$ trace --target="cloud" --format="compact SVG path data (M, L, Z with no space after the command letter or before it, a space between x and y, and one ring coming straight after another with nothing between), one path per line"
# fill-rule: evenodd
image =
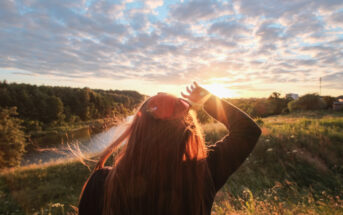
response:
M275 40L282 39L283 27L273 23L269 21L265 21L260 25L258 31L257 29L256 36L257 36L261 39L260 40L266 41L269 43L275 42Z
M343 45L343 2L339 0L304 0L294 1L238 0L233 2L196 0L173 3L166 1L118 1L100 0L92 1L78 0L74 1L60 0L9 0L0 2L0 69L11 68L35 75L49 74L57 77L84 78L96 78L146 80L156 83L171 84L185 84L194 79L209 83L213 80L230 80L224 82L233 87L256 85L252 88L264 89L271 88L263 85L274 83L311 83L319 77L326 77L327 82L337 86L335 79L339 78L342 71Z
M153 9L154 9L163 5L163 0L145 0L144 3L148 8Z
M337 12L333 14L331 18L332 20L333 21L337 23L343 23L343 12L341 11L339 12Z
M335 12L331 13L328 17L327 15L327 21L326 19L327 23L331 26L329 27L336 28L340 28L341 32L343 32L343 12L341 11L337 12Z
M171 6L170 12L172 17L179 21L192 22L196 22L198 21L212 19L225 14L231 14L232 12L232 8L230 4L226 4L221 2L210 0L196 0L194 1L190 1L175 5Z
M249 33L249 29L245 26L235 21L228 21L224 22L216 22L212 24L208 31L209 34L217 34L222 36L226 38L238 38L246 35Z

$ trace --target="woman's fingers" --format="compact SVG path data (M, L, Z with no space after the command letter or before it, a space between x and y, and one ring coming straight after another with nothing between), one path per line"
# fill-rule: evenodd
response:
M189 94L186 94L182 92L181 93L182 97L183 97L189 100L195 101L200 99L201 95L199 93L202 88L198 85L198 83L194 81L191 85L186 87L186 92Z
M182 97L183 97L190 101L190 102L202 104L210 94L207 90L199 86L197 82L194 81L191 85L186 87L187 94L181 92Z
M181 96L187 99L191 98L190 97L190 96L185 94L182 92L181 91Z
M193 94L192 93L193 90L190 90L188 86L187 85L186 89L189 94Z

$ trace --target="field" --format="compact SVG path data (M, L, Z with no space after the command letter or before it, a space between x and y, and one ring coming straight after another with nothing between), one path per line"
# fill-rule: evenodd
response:
M217 195L212 214L220 215L225 214L343 214L343 113L323 112L306 112L258 119L256 120L262 128L263 133L253 152ZM76 160L71 160L66 162L30 166L4 170L0 174L0 214L72 214L77 203L81 188L90 173L88 168ZM224 128L220 124L215 123L203 125L207 142L214 142L225 134Z

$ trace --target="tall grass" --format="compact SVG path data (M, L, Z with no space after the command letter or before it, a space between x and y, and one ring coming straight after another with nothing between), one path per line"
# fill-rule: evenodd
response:
M15 169L12 169L2 172L0 178L0 214L34 214L35 212L39 214L46 213L53 211L53 214L61 214L62 210L56 208L63 206L63 212L74 212L72 206L77 206L79 195L83 184L86 180L90 172L87 167L76 161L63 162L65 163L38 166L40 165L34 165L27 167Z
M303 118L296 115L285 117L275 117L263 119L263 134L253 152L238 171L232 176L217 197L214 207L214 214L294 214L343 214L343 116L320 116Z
M230 178L226 184L217 195L212 212L217 215L224 214L343 214L343 116L330 114L314 114L303 117L300 113L295 115L281 116L259 119L259 123L262 127L263 133L253 152L244 163ZM70 161L62 163L32 166L6 170L0 173L0 214L69 214L75 212L72 206L77 206L79 195L83 184L90 173L88 168L76 161ZM227 132L220 123L203 125L207 141L213 143L224 136Z

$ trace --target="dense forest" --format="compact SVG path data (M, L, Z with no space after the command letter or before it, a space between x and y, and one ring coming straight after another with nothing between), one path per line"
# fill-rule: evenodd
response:
M95 90L87 88L54 87L50 86L39 86L24 84L19 84L13 83L9 84L4 81L0 83L0 108L4 108L17 107L18 117L23 120L24 127L29 130L35 126L44 127L66 123L72 123L108 117L125 116L131 112L134 108L144 100L144 96L134 91L104 90Z

